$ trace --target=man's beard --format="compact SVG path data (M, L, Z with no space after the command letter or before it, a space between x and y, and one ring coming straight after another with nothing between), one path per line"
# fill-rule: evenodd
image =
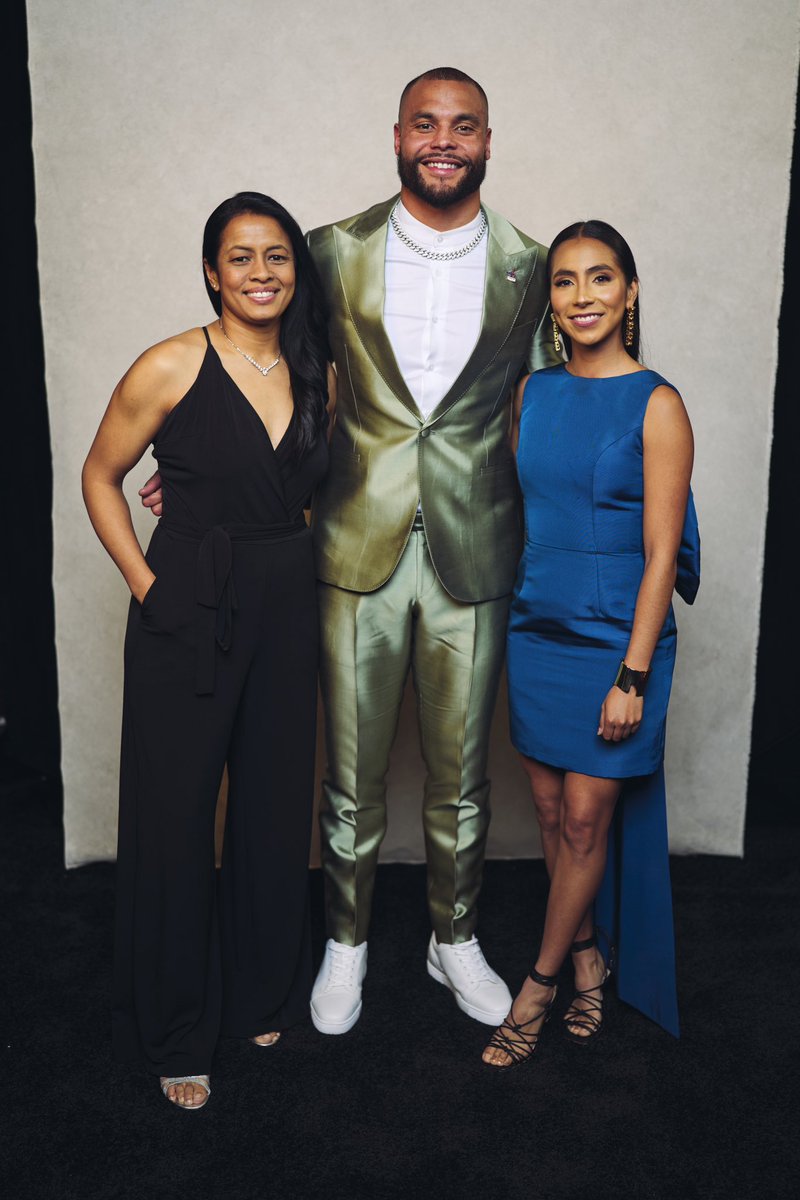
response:
M485 157L478 161L458 160L463 166L463 172L458 183L454 187L444 182L440 185L423 177L421 164L416 158L404 157L401 152L397 157L397 168L402 185L413 194L433 207L442 209L450 207L478 191L485 177L486 171L486 161Z

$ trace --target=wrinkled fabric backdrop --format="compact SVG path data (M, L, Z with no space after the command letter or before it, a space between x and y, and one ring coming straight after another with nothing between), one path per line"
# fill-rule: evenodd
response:
M478 78L488 92L494 142L484 194L486 202L543 242L577 218L600 217L619 227L633 247L641 277L645 359L682 391L697 434L695 489L703 540L703 584L694 610L676 600L680 642L669 727L667 765L672 848L678 852L742 853L779 309L798 51L797 5L793 0L735 6L721 0L558 6L538 0L464 1L455 8L350 0L340 3L191 0L28 0L41 289L55 476L55 575L67 858L70 865L114 856L126 588L92 533L80 496L80 467L114 384L142 349L170 334L213 319L200 276L203 221L220 200L242 188L271 192L308 228L357 212L397 190L391 134L400 90L411 77L435 65L456 65ZM502 696L492 739L493 816L489 854L501 857L539 854L530 802L507 735L507 710ZM382 857L413 861L424 857L419 817L422 775L413 705L408 696L390 773L390 826ZM126 484L139 534L146 541L153 525L134 493L153 468L148 455Z

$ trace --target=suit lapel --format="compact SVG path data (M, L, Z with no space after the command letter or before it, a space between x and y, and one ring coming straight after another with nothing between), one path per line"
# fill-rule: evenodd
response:
M362 213L347 230L334 225L334 237L338 270L348 312L364 348L383 380L402 403L421 423L424 419L402 376L383 322L385 295L385 253L388 219L397 196ZM507 221L487 208L489 228L481 330L473 351L452 386L428 418L428 422L435 421L456 403L492 362L502 347L519 314L536 266L536 259Z
M489 225L489 241L487 252L482 321L480 333L473 351L453 384L429 417L429 421L434 421L443 415L475 382L495 358L506 340L519 314L536 267L536 256L529 252L512 226L500 216L486 208Z
M396 196L385 204L376 206L363 215L346 231L334 226L334 235L338 269L348 311L363 347L386 384L420 422L423 418L402 376L383 322L385 295L385 250L389 214L396 201Z

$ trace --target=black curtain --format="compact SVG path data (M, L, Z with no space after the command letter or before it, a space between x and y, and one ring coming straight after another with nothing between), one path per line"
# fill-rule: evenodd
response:
M797 825L800 821L800 788L793 752L800 741L800 689L798 685L799 656L794 626L797 619L797 589L791 583L797 571L798 521L800 517L800 406L797 401L800 362L796 311L792 302L792 263L797 264L800 251L800 207L798 203L798 124L796 120L784 271L785 284L779 326L779 359L776 385L765 556L748 797L748 824L753 825Z
M38 283L30 85L28 77L26 8L22 0L10 0L4 14L7 43L6 63L12 98L6 110L14 116L6 124L6 173L5 198L8 215L4 252L6 307L3 366L5 376L0 465L0 505L2 536L2 567L0 581L0 780L29 776L58 780L59 742L52 578L52 472ZM70 269L69 248L64 249L63 269Z

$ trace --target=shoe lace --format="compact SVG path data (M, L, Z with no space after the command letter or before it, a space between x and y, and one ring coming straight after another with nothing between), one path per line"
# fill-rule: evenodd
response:
M485 981L492 982L494 978L476 939L469 942L454 945L452 949L458 960L460 965L473 983L479 983Z
M342 949L334 947L331 952L331 959L329 981L329 986L342 986L349 987L353 985L356 967L357 955L349 949Z

